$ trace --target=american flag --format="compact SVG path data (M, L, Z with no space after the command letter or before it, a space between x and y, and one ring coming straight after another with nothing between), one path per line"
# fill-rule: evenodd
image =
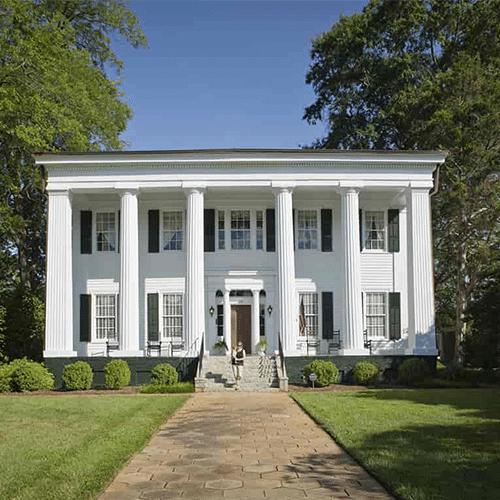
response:
M307 327L306 322L305 312L303 300L301 300L299 318L299 331L300 335L304 335Z

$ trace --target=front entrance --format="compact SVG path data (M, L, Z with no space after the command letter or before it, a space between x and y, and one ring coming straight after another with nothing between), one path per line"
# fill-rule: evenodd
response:
M252 330L251 323L251 305L231 305L231 348L241 341L242 342L247 355L251 354L251 334Z

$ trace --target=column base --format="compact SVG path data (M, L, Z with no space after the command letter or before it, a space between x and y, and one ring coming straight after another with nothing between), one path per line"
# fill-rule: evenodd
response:
M118 357L122 358L129 357L144 357L145 355L144 351L140 350L134 351L126 350L111 350L109 354L109 357Z
M52 351L46 350L44 351L43 352L43 357L46 358L50 358L69 357L76 357L78 352L74 351Z

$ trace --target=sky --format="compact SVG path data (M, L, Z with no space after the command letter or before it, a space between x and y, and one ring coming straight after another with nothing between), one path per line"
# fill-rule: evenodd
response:
M130 7L137 15L150 46L149 50L135 50L122 41L115 42L113 48L124 64L122 92L134 115L121 138L127 142L126 151L238 148L273 148L292 149L311 144L315 139L325 135L325 124L310 125L302 118L305 107L313 103L315 97L311 86L304 82L310 62L311 41L334 24L341 14L346 16L362 10L367 0L331 0L327 1L301 0L252 1L240 0L210 1L131 0Z

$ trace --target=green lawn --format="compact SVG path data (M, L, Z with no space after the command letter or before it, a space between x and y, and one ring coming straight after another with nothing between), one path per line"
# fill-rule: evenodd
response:
M164 395L157 396L139 395L131 396L121 395L71 396L0 397L0 499L5 500L73 500L96 498L106 483L131 455L143 448L152 434L166 418L190 396L183 395Z
M445 390L377 390L341 393L302 393L293 395L294 399L333 435L336 440L398 497L409 500L496 500L500 498L500 389L449 389Z

